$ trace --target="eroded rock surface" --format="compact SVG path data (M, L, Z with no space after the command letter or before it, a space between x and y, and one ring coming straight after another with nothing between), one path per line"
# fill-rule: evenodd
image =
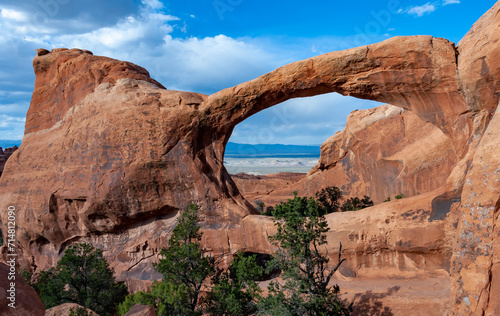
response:
M273 178L263 177L260 191L253 188L254 179L239 177L235 180L248 201L261 200L270 206L293 196L292 192L296 191L302 196L313 196L318 191L327 186L338 186L342 191L345 198L359 196L369 195L376 204L400 194L409 197L433 191L446 185L448 179L459 159L459 154L453 140L434 125L419 118L415 113L390 105L384 105L373 109L354 111L348 116L345 129L326 140L321 147L321 154L318 165L311 169L306 177L294 182L290 181L279 183ZM459 198L459 186L454 194Z
M77 312L78 309L84 309L88 316L99 316L99 315L91 310L84 307L78 304L74 303L66 303L51 308L46 310L45 315L46 316L69 316L71 312L72 311L74 315L78 315Z
M147 305L135 304L125 316L156 316L156 314L155 310L153 306Z
M495 224L498 207L498 119L494 116L499 98L498 67L500 4L496 4L473 28L456 49L454 43L429 36L396 37L377 44L326 54L287 65L253 80L208 96L194 93L167 90L149 77L147 71L133 64L93 55L88 51L76 49L39 50L33 62L36 76L35 87L26 122L26 132L21 146L7 162L0 183L0 209L15 206L19 263L38 271L54 265L69 244L86 241L100 247L122 280L135 290L160 276L150 268L160 248L166 245L178 212L194 201L199 204L206 252L231 254L238 250L267 253L270 249L261 216L250 216L256 211L243 197L223 165L224 148L235 125L259 111L291 98L334 92L391 104L409 111L438 129L436 146L452 153L443 167L449 175L442 187L436 189L446 176L439 176L426 184L411 186L415 197L380 206L352 215L349 233L338 227L330 236L330 253L334 254L337 240L346 240L345 251L353 265L345 274L360 275L369 270L395 267L396 274L408 268L447 270L450 233L458 220L459 241L453 249L452 313L480 313L495 310L492 294L497 285ZM429 152L408 157L403 149L395 148L391 159L372 158L373 165L394 175L399 170L410 180L419 163L431 157L434 164L440 161ZM342 144L367 155L379 151L360 148L347 136ZM459 213L454 212L457 201L452 193L462 192ZM367 173L360 164L358 171L359 179ZM1 212L0 221L6 223L6 212ZM329 220L344 222L335 214ZM407 128L407 120L400 122L400 128ZM352 191L364 184L352 183ZM411 190L402 184L401 190Z

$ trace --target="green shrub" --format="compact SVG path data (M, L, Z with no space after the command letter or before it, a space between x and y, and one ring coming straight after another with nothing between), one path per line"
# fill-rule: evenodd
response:
M260 214L264 213L265 207L265 203L260 200L255 200L254 203L257 210Z
M86 309L81 307L76 307L78 308L74 308L70 309L69 314L69 316L89 316L91 315Z
M322 245L326 244L326 234L329 230L324 214L324 210L315 199L311 198L298 197L295 192L295 197L276 206L273 214L277 233L270 237L270 241L278 248L274 256L275 260L269 262L268 269L279 267L282 271L283 284L273 280L268 287L268 296L261 299L259 306L261 315L349 315L352 310L352 305L342 301L339 297L340 288L336 285L329 287L329 282L334 274L345 260L340 258L342 247L340 246L338 263L334 265L329 265L329 259L320 249Z
M114 272L103 257L101 249L95 249L91 244L75 244L66 249L63 256L56 266L40 273L38 281L31 283L31 274L24 270L24 277L30 279L30 283L39 292L46 309L66 303L76 303L89 309L103 316L108 315L115 315L117 311L117 305L124 299L127 294L127 288L123 283L117 282L113 276Z
M245 315L254 311L260 290L253 279L262 274L262 270L255 262L255 257L245 257L240 254L236 255L229 270L224 271L216 267L216 261L211 257L203 255L200 244L202 235L198 224L197 205L191 204L187 210L182 213L168 243L169 247L161 249L159 262L153 266L158 271L163 274L163 281L153 283L150 293L140 292L128 296L119 306L119 314L124 315L136 304L153 305L158 316L169 315L199 315L209 310L211 315ZM212 288L203 302L200 302L200 295L203 284L211 277Z
M369 207L374 205L373 201L371 201L370 197L369 197L365 195L363 199L359 199L358 197L350 198L345 201L341 207L342 212L343 211L354 211Z
M241 316L254 314L257 310L257 303L260 296L261 290L255 281L263 276L263 270L256 262L256 255L249 256L245 256L239 251L234 257L229 269L225 271L219 270L212 278L212 290L207 294L206 304L207 306L206 311L210 315L226 315Z
M326 215L333 212L338 212L340 208L340 201L342 198L342 193L338 187L334 186L330 186L320 190L320 191L316 192L316 197L317 203L321 208ZM293 193L296 194L296 192Z

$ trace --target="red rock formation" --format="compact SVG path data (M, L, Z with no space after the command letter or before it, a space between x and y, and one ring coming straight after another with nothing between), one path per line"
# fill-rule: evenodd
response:
M500 302L497 297L499 289L500 269L498 258L500 254L499 244L500 236L497 228L500 205L500 133L500 115L498 107L500 96L500 1L487 11L458 44L458 55L460 86L465 96L470 114L475 120L472 141L471 160L462 192L461 219L458 223L458 240L454 248L452 266L452 307L455 314L480 315L495 315L500 313Z
M34 289L18 274L14 272L15 280L9 280L8 277L11 271L11 267L5 264L0 262L0 315L7 316L43 316L45 313L45 309L44 305ZM11 292L14 293L15 300L13 301L9 299ZM11 291L12 287L11 286L11 282L15 282L14 292ZM8 306L12 303L14 303L15 309Z
M390 105L385 105L369 110L354 111L348 116L345 129L337 133L322 144L321 155L318 165L311 169L306 177L294 183L273 183L267 178L261 179L267 186L266 190L260 190L259 195L251 191L253 180L240 178L235 181L247 199L251 201L259 199L270 205L283 201L292 196L292 192L296 191L303 196L312 196L321 189L328 186L339 186L346 197L369 195L375 203L380 203L387 198L402 194L406 197L413 196L433 191L444 186L459 158L452 139L434 125L420 119L415 113Z
M14 151L18 149L18 147L17 146L13 146L15 147L7 148L4 151L0 146L0 177L2 173L3 172L4 166L7 160L12 154Z
M152 307L154 306L147 305L135 304L125 316L156 316L156 313L154 308Z
M51 55L46 49L37 49L37 55L41 58L34 58L33 66L36 77L35 88L27 115L25 134L40 131L52 127L64 117L68 110L89 94L93 93L99 85L107 83L114 85L118 79L127 78L145 81L163 88L163 86L149 77L149 73L143 68L131 63L114 60L105 57L95 56L90 51L75 49L69 50L62 48L53 50Z
M45 316L66 316L70 315L70 312L73 311L73 314L77 316L76 311L78 308L82 308L86 311L88 316L99 316L99 315L91 310L84 307L78 304L74 303L66 303L51 308L47 310L46 309Z
M487 277L496 276L495 213L498 208L498 165L497 118L493 116L498 103L498 32L500 4L496 4L476 25L457 48L449 41L428 36L396 37L377 44L323 55L290 64L253 80L208 96L199 94L167 90L150 78L143 68L76 49L40 50L34 61L36 80L22 145L8 161L0 181L0 209L16 207L17 239L20 263L40 270L54 265L67 245L82 241L91 242L101 248L122 279L135 289L158 276L151 270L151 263L169 236L178 212L192 202L200 203L206 251L233 253L238 249L270 252L261 216L248 216L256 211L241 195L223 165L224 147L235 125L259 111L291 98L334 92L388 103L411 111L424 121L435 125L450 142L457 161L444 186L431 192L403 200L396 211L390 205L372 209L384 209L386 213L373 217L379 227L388 226L384 234L370 229L371 213L351 218L357 223L346 236L331 235L335 238L353 238L346 252L356 264L352 271L360 275L363 266L374 268L389 267L430 266L440 270L446 262L452 218L460 218L458 229L462 237L455 247L453 278L454 282L452 312L461 313L491 311L496 308L491 295L498 280ZM454 192L459 192L465 183L460 213L454 214ZM387 250L387 260L378 260L377 255ZM368 234L360 234L357 227L367 227ZM412 171L410 158L402 164ZM0 221L6 223L5 212L0 212ZM336 244L331 240L332 254ZM411 216L413 223L404 223ZM434 250L437 259L430 259Z
M271 206L277 203L293 197L293 185L306 177L306 173L288 173L282 173L263 175L250 175L242 173L231 176L240 191L248 201L252 202L255 206L255 201L260 200L264 202L267 206ZM287 192L284 196L273 194L277 191L281 192L283 191ZM290 187L291 191L285 190ZM278 202L273 202L277 200Z

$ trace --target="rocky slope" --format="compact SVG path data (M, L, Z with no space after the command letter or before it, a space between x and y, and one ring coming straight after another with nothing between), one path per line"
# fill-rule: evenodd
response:
M499 279L496 221L500 205L498 124L500 27L500 6L499 2L473 26L457 47L447 40L428 36L396 37L377 44L326 54L287 65L253 80L211 95L166 90L141 67L75 49L39 50L33 62L36 76L35 87L26 122L26 132L21 146L7 162L0 183L0 208L17 207L16 215L19 264L38 270L54 265L65 248L72 243L86 241L102 248L118 274L134 290L159 276L150 268L159 249L165 245L179 212L193 201L200 205L206 252L231 254L238 250L266 253L271 251L266 236L273 229L269 219L254 215L255 209L244 198L223 166L224 148L235 125L259 111L289 99L331 92L384 102L405 109L441 131L431 138L433 146L450 148L449 176L439 175L436 182L405 186L396 179L394 189L413 190L414 197L380 205L358 213L330 215L329 253L334 257L338 240L346 241L345 253L351 263L344 272L345 277L371 274L378 269L393 270L395 275L430 270L447 272L452 254L451 280L451 313L456 314L494 314L498 308L494 295ZM411 179L420 159L440 160L427 151L413 157L407 157L404 148L395 146L389 160L371 157L374 167ZM346 136L339 149L344 145L368 156L378 150L360 148ZM370 188L359 179L368 173L360 163L357 168L359 187ZM400 121L400 129L410 126ZM0 222L7 221L2 211ZM352 190L357 190L358 184L351 184ZM377 178L374 183L385 183Z

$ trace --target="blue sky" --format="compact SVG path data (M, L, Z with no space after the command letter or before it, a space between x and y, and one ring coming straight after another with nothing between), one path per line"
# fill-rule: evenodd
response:
M153 77L170 89L193 91L208 94L250 80L285 64L327 52L378 42L393 36L423 34L446 38L457 43L481 15L494 5L495 1L454 0L422 1L418 0L348 1L326 1L198 0L171 1L145 0L88 0L84 1L64 0L0 0L0 139L22 139L25 117L34 83L34 77L31 62L37 48L75 47L89 49L96 54L133 62L147 68ZM231 142L250 143L319 144L342 128L349 113L354 110L374 107L378 103L330 94L317 97L291 100L259 113L239 124L234 131Z

